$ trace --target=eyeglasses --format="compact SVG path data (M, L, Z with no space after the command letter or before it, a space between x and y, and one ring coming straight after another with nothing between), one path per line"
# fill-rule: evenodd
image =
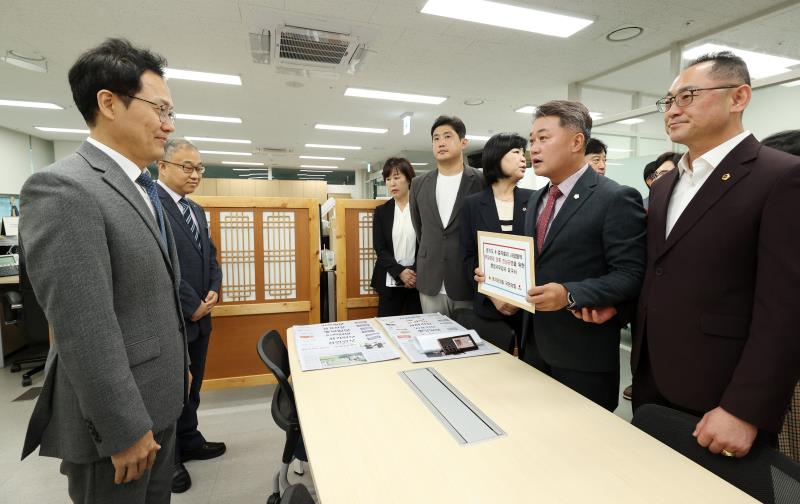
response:
M164 160L161 160L161 162L179 167L180 167L185 174L189 175L193 173L193 171L197 171L198 175L203 175L206 169L202 164L196 166L188 163L184 164L179 164Z
M689 106L692 102L698 91L737 88L743 84L732 84L723 86L704 88L697 88L685 90L680 93L676 96L666 96L656 101L656 105L659 112L665 112L669 110L674 102L681 108Z
M138 100L149 104L158 111L159 117L162 123L169 123L174 124L175 115L174 110L166 105L156 103L139 97L128 95L123 95L130 98Z

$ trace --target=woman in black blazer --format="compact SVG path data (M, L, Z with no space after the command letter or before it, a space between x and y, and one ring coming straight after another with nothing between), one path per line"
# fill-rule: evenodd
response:
M515 332L518 344L521 333L522 313L519 308L499 300L487 296L477 291L477 285L474 281L474 271L478 266L478 258L477 231L487 231L520 235L524 234L524 224L528 200L534 191L517 187L517 183L523 178L526 168L525 149L528 141L516 133L499 133L490 138L485 145L482 156L483 174L488 187L484 191L470 195L465 199L461 224L460 246L465 275L472 281L474 296L474 313L482 318L505 321Z
M387 316L422 313L418 292L416 288L416 258L417 240L411 219L409 203L409 192L411 181L415 174L410 162L404 158L389 158L383 166L382 173L387 189L392 198L375 209L373 217L373 247L377 254L377 260L374 268L371 285L379 294L378 316Z

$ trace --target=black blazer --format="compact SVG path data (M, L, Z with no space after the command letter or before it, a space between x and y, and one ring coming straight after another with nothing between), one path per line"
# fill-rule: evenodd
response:
M623 305L636 299L641 288L645 266L645 214L640 193L635 189L620 185L588 168L579 179L553 221L541 250L536 252L535 263L536 285L542 285L552 282L563 284L573 296L579 308ZM618 368L621 321L617 316L601 325L580 321L566 309L550 312L538 311L532 316L526 312L524 335L528 335L532 321L536 345L543 359L551 366L587 372L606 372ZM537 209L550 187L545 186L532 194L526 214L526 234L535 238Z
M494 319L503 319L506 317L498 312L492 302L483 294L477 291L477 284L474 280L474 270L478 267L477 244L477 231L502 232L494 195L490 187L482 191L468 196L464 202L460 233L460 250L464 269L464 273L471 283L473 291L474 311L482 317ZM524 235L524 227L528 201L533 192L532 190L516 187L514 193L513 234Z
M181 304L187 335L187 341L191 342L197 339L201 334L206 335L211 332L211 316L208 315L195 322L191 321L191 317L209 292L213 290L221 295L220 291L222 278L222 272L216 258L216 249L210 238L204 208L187 198L187 200L198 223L201 245L199 249L190 228L173 199L161 185L156 184L162 206L173 230L174 239L180 266L180 285L179 289Z
M675 168L652 184L647 241L647 267L639 304L632 351L632 368L636 370L646 348L659 393L672 403L702 413L719 406L739 418L770 432L778 432L800 372L800 345L797 316L800 311L800 218L800 158L763 146L752 136L748 136L719 163L678 219L666 238L667 207L679 177Z
M395 258L392 235L395 209L395 200L390 198L387 202L375 208L373 216L373 247L377 255L372 277L371 285L381 296L390 288L386 286L386 272L399 281L399 275L406 268L416 271L416 249L415 253L415 263L411 266L404 266L398 263Z

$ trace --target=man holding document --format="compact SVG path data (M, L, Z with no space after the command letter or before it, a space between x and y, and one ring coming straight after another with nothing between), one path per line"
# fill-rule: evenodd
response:
M550 179L550 184L534 193L528 203L524 234L534 237L536 285L528 290L528 301L535 306L535 314L526 314L523 329L523 359L572 389L612 412L617 406L619 390L619 339L623 321L617 316L608 316L610 309L595 312L596 316L609 318L601 323L585 322L575 314L583 310L591 317L593 307L614 307L635 301L641 287L645 264L645 212L638 192L597 174L584 160L584 146L590 135L592 121L585 106L577 102L551 101L537 108L531 134L531 162L536 174ZM476 281L484 281L483 271L477 270ZM536 348L525 348L527 342Z

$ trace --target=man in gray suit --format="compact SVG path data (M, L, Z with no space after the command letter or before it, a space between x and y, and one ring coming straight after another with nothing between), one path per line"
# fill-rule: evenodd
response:
M74 502L154 503L169 502L174 456L175 424L185 401L188 383L186 344L178 290L180 278L173 237L146 166L163 156L168 135L174 130L171 94L163 78L164 58L119 39L111 39L81 55L68 74L74 100L90 129L90 137L74 153L29 178L23 187L20 232L30 281L52 327L53 338L42 392L32 414L22 454L24 458L40 445L40 455L62 458L61 471L68 478L69 494Z
M417 284L423 313L439 312L448 316L458 308L472 308L472 284L464 275L459 248L460 212L466 196L483 190L485 186L484 178L480 172L464 163L463 150L468 143L465 124L457 117L439 116L431 128L433 154L437 161L437 169L415 178L412 182L410 193L411 215L419 244L417 256Z
M555 379L611 411L617 407L619 390L619 352L620 330L625 322L617 315L601 323L585 322L576 315L595 307L612 307L632 304L638 296L645 269L645 215L639 191L618 184L590 169L584 158L584 144L589 137L592 123L587 108L578 102L552 101L538 107L531 132L531 162L537 175L549 178L550 184L534 193L529 201L524 233L535 238L535 286L528 291L528 301L535 305L536 314L526 317L522 338L537 348L524 348L524 359Z

